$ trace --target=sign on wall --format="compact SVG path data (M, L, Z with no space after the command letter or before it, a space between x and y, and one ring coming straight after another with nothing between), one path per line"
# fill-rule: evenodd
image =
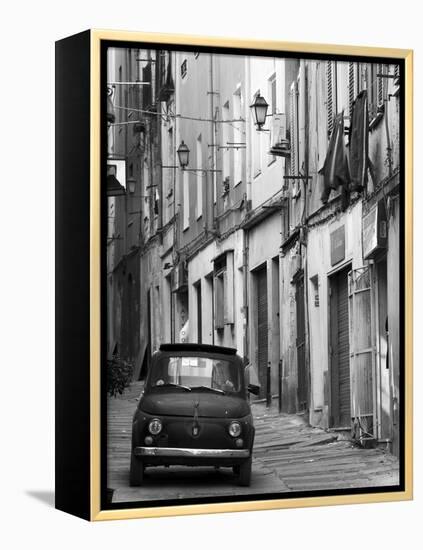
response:
M331 265L333 266L341 261L345 259L345 226L343 225L334 231L330 234L331 256Z
M362 237L363 259L369 259L374 257L379 251L387 246L387 232L386 211L383 200L380 200L362 219Z

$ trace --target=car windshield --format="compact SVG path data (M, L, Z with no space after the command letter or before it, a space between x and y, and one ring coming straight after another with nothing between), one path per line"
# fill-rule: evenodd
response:
M225 392L236 392L240 391L240 375L239 368L234 364L229 361L213 358L191 356L187 357L180 356L178 357L165 357L157 364L151 376L150 383L150 387L159 387L164 386L171 387L178 387L203 390L216 390L216 393Z

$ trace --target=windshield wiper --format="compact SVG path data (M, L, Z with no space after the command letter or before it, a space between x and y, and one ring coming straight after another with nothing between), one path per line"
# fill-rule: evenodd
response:
M188 386L183 385L174 383L165 383L163 384L157 385L154 387L158 388L169 387L173 387L180 388L186 391L191 391L191 388Z
M191 388L192 390L203 389L213 392L221 394L225 394L225 391L222 390L217 388L213 388L208 386L201 385L199 386L191 386Z

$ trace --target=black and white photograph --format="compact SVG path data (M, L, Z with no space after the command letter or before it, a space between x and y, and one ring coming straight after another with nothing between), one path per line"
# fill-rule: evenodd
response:
M386 58L299 54L277 51L243 51L220 48L108 42L102 65L103 184L102 223L104 238L102 283L105 325L102 363L105 447L103 464L107 506L135 506L275 499L303 496L366 493L400 490L404 483L404 148L403 61Z

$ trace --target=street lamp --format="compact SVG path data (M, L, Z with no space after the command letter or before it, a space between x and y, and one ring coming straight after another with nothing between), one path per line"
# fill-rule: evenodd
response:
M255 98L254 102L250 105L253 115L254 122L257 127L257 131L262 131L262 127L265 123L267 115L267 111L269 106L265 99L259 93Z
M190 150L183 140L182 141L178 148L176 152L177 152L179 163L179 167L184 171L206 173L211 172L215 172L217 173L222 171L215 169L195 168L191 169L187 168L189 161L189 156ZM162 165L161 167L164 169L174 169L178 168L178 166L172 165Z
M130 194L133 194L135 191L136 181L135 177L132 176L127 179L127 188Z
M182 170L184 170L188 164L189 162L189 155L190 151L188 147L184 142L183 139L177 150L178 157L180 166L181 166Z

